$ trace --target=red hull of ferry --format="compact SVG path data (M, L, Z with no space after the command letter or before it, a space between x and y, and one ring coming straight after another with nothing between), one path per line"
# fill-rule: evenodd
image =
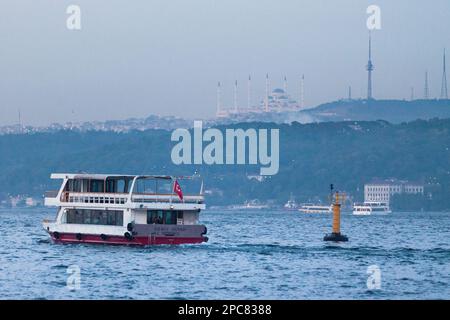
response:
M209 241L207 237L197 237L193 238L179 237L156 237L138 236L128 239L122 236L108 236L103 239L100 235L82 234L80 238L79 235L70 233L60 233L56 239L52 233L51 236L52 240L56 243L76 243L99 244L122 245L135 245L139 246L158 245L167 245L190 244L196 244Z

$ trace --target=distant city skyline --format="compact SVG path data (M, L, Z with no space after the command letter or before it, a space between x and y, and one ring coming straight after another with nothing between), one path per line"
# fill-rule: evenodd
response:
M366 26L366 8L373 3L381 8L382 28L371 32L373 71L372 75L373 99L408 99L415 94L416 99L422 98L424 90L424 74L427 73L429 99L442 97L442 60L444 49L450 50L450 1L438 0L428 3L421 1L373 1L343 0L338 3L330 1L279 1L258 0L200 1L137 1L126 6L123 2L101 0L95 1L17 1L8 0L0 5L0 36L3 40L0 55L0 125L9 125L21 122L25 125L46 125L56 122L98 121L157 115L172 115L187 118L213 118L217 110L217 85L220 81L221 106L247 107L249 89L252 104L260 106L266 90L266 74L270 74L270 88L285 88L291 97L306 107L351 96L356 99L367 97L367 50L369 32ZM67 30L66 25L66 8L73 3L81 7L82 30ZM303 74L305 78L303 94L299 93ZM246 87L251 75L251 89ZM236 80L239 88L235 95Z

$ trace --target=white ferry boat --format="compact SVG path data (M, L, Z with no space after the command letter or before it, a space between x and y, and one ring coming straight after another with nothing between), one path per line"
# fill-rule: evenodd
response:
M317 205L313 204L304 204L300 206L299 211L303 213L332 213L332 206Z
M353 214L356 215L370 215L373 213L382 213L387 214L392 212L389 207L388 203L382 202L370 202L366 201L365 203L359 204L355 203L353 206Z
M51 174L51 179L62 179L60 190L46 192L45 201L46 206L56 206L58 209L55 221L44 220L43 226L55 243L84 243L107 244L144 245L198 243L205 242L209 239L205 236L207 230L205 226L199 224L199 212L205 208L202 182L199 193L195 194L183 194L179 180L182 184L191 184L196 177L180 177L149 175L144 176L136 175L71 174Z

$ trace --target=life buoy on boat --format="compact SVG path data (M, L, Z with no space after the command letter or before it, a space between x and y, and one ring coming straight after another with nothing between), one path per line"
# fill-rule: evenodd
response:
M79 240L83 239L82 238L82 234L81 233L77 233L76 235L76 239Z
M127 230L130 232L134 231L133 230L133 222L132 224L131 222L127 224Z
M53 231L53 236L55 239L59 239L60 237L60 236L59 232L55 231L54 233Z
M130 232L125 232L124 235L127 240L131 241L133 237L132 236Z

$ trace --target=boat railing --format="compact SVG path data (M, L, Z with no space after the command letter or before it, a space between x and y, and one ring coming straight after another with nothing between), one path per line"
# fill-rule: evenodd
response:
M86 192L70 192L66 191L61 193L60 201L66 203L79 203L102 204L127 204L130 198L130 193L108 193ZM131 193L131 202L138 203L191 203L200 204L204 203L204 196L200 194L194 195L184 195L182 200L179 198L177 194L167 194L145 193ZM56 198L59 192L57 191L48 191L44 193L46 198Z
M131 199L132 202L151 203L156 203L160 202L167 203L193 203L200 204L204 202L204 195L184 195L182 200L175 194L160 194L152 193L154 194L142 193L133 193Z
M91 193L69 192L64 192L61 197L62 202L74 203L78 203L111 204L123 204L127 203L128 199L128 194L124 193Z

